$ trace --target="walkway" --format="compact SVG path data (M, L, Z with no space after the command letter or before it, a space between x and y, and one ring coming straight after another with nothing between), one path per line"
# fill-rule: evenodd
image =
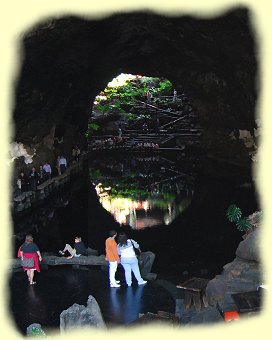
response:
M121 288L115 289L109 287L108 282L108 273L97 268L93 268L89 270L74 270L68 267L64 268L57 267L36 274L35 279L38 284L31 286L28 284L25 273L21 272L12 273L10 280L10 310L19 331L24 334L27 327L32 323L40 323L44 331L55 330L59 330L59 316L61 312L76 303L86 306L87 300L89 295L93 295L99 304L104 320L108 328L122 325L126 325L138 319L139 313L145 313L150 312L157 313L158 309L171 313L175 313L175 302L168 291L154 282L150 281L144 286L138 286L134 283L131 288L124 285L124 276L122 268L118 268L117 277L121 282Z
M91 135L88 143L89 151L95 150L112 149L125 149L129 151L140 148L158 150L182 150L189 145L199 146L203 129L199 127L196 128L194 123L196 116L192 111L183 109L179 110L178 102L173 102L172 96L164 99L164 101L155 101L151 103L147 103L142 101L136 100L131 104L131 112L137 112L138 116L141 113L144 119L136 119L133 121L125 121L121 116L119 124L122 126L122 136L117 137L112 134L104 134L99 132ZM99 122L102 117L93 117L93 121ZM102 126L107 125L106 121ZM170 101L165 101L170 98Z
M51 194L57 192L64 187L64 185L70 182L72 178L79 176L83 169L83 161L88 158L86 153L82 153L79 162L70 164L64 173L60 175L47 180L37 186L37 192L29 190L13 197L12 208L12 212L14 215L19 214L24 211L32 207L33 208L43 203L46 198L50 197Z

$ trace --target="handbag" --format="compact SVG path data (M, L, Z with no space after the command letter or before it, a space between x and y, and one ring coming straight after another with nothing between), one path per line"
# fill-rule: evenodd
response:
M23 259L21 261L23 267L30 268L34 267L34 259L33 257L29 258L23 257Z
M132 240L130 239L132 246L136 256L140 255L141 254L141 250L140 249L135 247Z

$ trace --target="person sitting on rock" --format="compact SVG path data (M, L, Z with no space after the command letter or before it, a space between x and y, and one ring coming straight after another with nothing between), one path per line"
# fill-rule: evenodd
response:
M87 249L80 236L76 236L75 239L74 248L72 248L70 244L66 244L63 250L59 250L59 253L63 256L64 256L66 251L70 252L70 256L66 258L68 259L72 259L74 257L78 257L82 255L87 255Z

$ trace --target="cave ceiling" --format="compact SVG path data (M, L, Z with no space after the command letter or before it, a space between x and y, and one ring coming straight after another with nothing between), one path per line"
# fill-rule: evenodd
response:
M209 19L201 19L188 16L173 17L157 15L151 12L135 12L123 14L116 14L100 20L88 20L76 17L49 18L26 32L22 40L21 67L15 89L15 103L13 115L16 124L15 139L23 141L35 136L36 140L47 134L54 124L66 123L77 126L80 131L85 132L93 98L116 76L122 72L127 73L164 77L170 80L178 91L183 91L190 97L194 110L198 112L201 125L229 129L252 129L255 125L254 119L257 94L257 71L256 48L248 10L244 8L237 8L217 17Z

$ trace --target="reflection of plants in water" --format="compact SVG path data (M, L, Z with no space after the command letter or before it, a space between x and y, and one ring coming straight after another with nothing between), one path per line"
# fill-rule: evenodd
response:
M115 188L112 188L110 193L111 197L115 198L116 197L127 197L140 198L144 198L149 196L149 195L145 190L134 188L118 188L118 190L115 186Z
M191 201L187 199L178 202L174 201L170 201L165 199L151 199L153 198L142 199L138 197L131 197L117 196L103 193L97 187L97 191L100 197L100 202L104 208L112 214L117 222L121 223L129 223L133 227L138 225L138 215L137 210L145 210L147 215L154 219L154 223L163 223L168 224L172 222L174 218L185 210ZM156 211L157 208L164 213L163 221L158 215L152 215L152 211ZM141 224L143 229L143 225L150 226L150 222L143 222L142 220ZM144 217L139 217L141 219Z
M100 189L101 192L106 191L102 189L107 187L107 193L113 198L122 198L151 199L158 201L160 200L163 202L173 202L176 198L177 194L176 191L176 187L169 186L165 185L159 188L159 187L155 190L148 191L147 186L142 185L141 179L137 179L137 173L131 171L129 177L125 177L106 179L104 178L99 169L92 169L89 173L92 180L98 183L98 181L102 182L102 186Z
M141 186L139 181L128 182L128 179L123 179L114 184L112 181L103 181L103 188L110 188L107 193L113 198L125 198L146 199L150 199L155 196L153 195ZM176 196L173 192L156 192L156 198L154 202L159 200L167 202L172 202L175 200ZM95 177L93 173L93 180ZM99 176L95 178L98 179L99 179Z
M169 208L169 205L177 206L175 207L178 208L178 212L180 213L184 211L189 205L191 201L190 199L184 199L180 202L175 203L176 196L174 195L173 194L173 199L163 198L159 199L155 199L151 198L150 200L150 204L153 208L154 207L164 210ZM171 193L168 197L170 197Z
M172 201L175 200L176 196L175 194L168 192L163 192L162 195L164 200Z

